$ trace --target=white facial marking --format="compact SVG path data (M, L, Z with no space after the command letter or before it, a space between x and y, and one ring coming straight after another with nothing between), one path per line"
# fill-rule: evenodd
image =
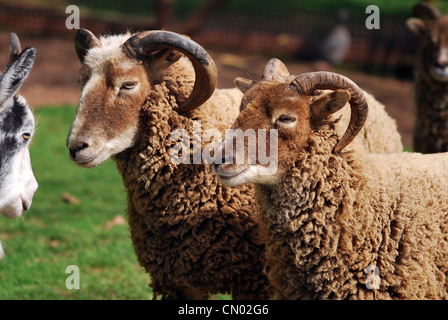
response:
M32 170L28 148L25 148L13 158L11 162L11 172L2 183L3 187L0 191L0 210L1 214L8 218L16 218L22 215L24 210L28 210L31 206L33 197L38 187L38 184Z
M1 241L0 242L0 259L1 261L4 257L5 256Z

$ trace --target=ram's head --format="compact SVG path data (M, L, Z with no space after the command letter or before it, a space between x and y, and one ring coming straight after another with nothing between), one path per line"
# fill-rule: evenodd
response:
M177 112L185 113L202 104L213 94L217 80L216 68L213 61L204 49L195 42L176 33L165 31L149 31L130 36L130 34L98 38L86 29L79 29L75 39L75 48L81 64L80 79L82 90L75 118L69 132L66 143L72 160L81 167L94 167L111 157L133 146L138 138L140 110L153 86L163 81L165 70L178 61L184 54L191 61L195 74L195 82L190 96L178 107Z
M418 3L413 8L413 18L409 18L406 23L408 28L420 38L422 45L422 58L423 60L418 63L423 63L423 67L429 74L432 78L440 82L448 82L448 15L441 15L437 9L428 3Z
M328 144L332 147L329 152L338 153L354 139L361 129L367 117L367 105L365 97L360 88L351 80L341 75L328 72L316 72L301 74L291 81L286 68L279 59L271 59L265 68L262 81L258 82L240 78L236 79L236 85L245 93L242 99L240 114L232 127L232 134L228 134L215 151L215 161L218 155L222 155L222 162L215 163L214 169L224 184L234 186L245 183L257 183L266 184L277 183L279 178L284 175L290 166L294 164L300 153L307 152L310 142L310 137L317 134L328 121L330 116L349 102L351 109L351 118L347 130L341 139L336 143L337 135L333 135L333 142ZM253 132L254 139L238 139L238 134L233 133L238 129L241 134L248 136L245 132ZM264 160L278 161L276 164ZM267 158L263 153L267 151ZM273 142L273 137L278 142Z

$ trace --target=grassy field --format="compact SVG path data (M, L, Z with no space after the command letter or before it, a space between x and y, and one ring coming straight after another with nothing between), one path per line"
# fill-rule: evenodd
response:
M34 173L39 184L31 209L23 219L7 219L0 216L0 239L4 243L6 257L0 264L0 299L152 299L152 293L148 285L149 277L138 264L131 243L128 226L125 220L126 196L122 182L113 162L109 161L97 168L88 170L76 167L69 159L65 143L66 136L75 112L75 107L63 106L42 108L34 111L38 122L38 129L30 149ZM79 269L79 280L80 288L69 290L66 286L66 280L74 272L66 273L66 267L75 264ZM76 197L79 201L68 202L63 200L64 193Z

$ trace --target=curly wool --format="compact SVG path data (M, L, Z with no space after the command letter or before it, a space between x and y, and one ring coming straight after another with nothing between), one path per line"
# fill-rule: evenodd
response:
M428 73L423 63L418 63L415 65L414 76L415 116L415 123L413 135L413 147L416 152L427 153L435 153L448 151L448 93L448 84L434 80Z
M336 143L335 136L322 134L310 137L308 150L300 154L280 185L272 186L256 186L256 196L262 210L261 215L262 225L267 236L267 274L278 299L448 299L448 203L447 188L448 156L444 154L429 156L403 153L388 155L376 155L347 152L335 156L331 151ZM375 267L379 272L379 288L368 289Z
M164 298L183 298L181 291L185 288L194 288L211 294L228 292L232 294L234 299L264 299L272 297L266 276L263 271L264 243L260 236L255 208L253 187L248 185L237 188L222 187L208 165L180 164L176 165L170 160L169 151L177 142L170 139L171 132L175 129L185 129L193 136L193 120L178 114L172 108L178 104L165 82L159 85L155 85L141 110L141 143L117 156L116 161L128 193L128 215L133 245L139 262L152 277L152 285L155 299L159 294Z

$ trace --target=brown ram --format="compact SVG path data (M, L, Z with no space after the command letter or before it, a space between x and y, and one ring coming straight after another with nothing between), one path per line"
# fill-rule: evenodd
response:
M261 209L260 224L266 232L267 267L268 277L278 299L448 299L448 253L448 153L428 155L403 153L387 154L369 154L354 148L348 148L355 137L360 134L367 118L368 103L363 91L350 79L334 73L317 72L300 75L290 82L272 80L257 82L240 79L236 83L246 91L242 101L241 112L231 129L242 132L253 132L254 139L240 140L242 145L238 147L237 135L229 134L214 153L223 156L222 164L215 164L214 169L224 184L231 186L254 182L257 201ZM342 139L335 128L337 121L331 116L345 106L348 101L350 105L351 119ZM258 150L269 150L269 159L277 164L267 163ZM315 95L315 90L332 90L325 95ZM256 144L256 148L250 145L250 141Z
M170 138L173 131L184 130L193 136L196 120L201 121L202 129L217 128L223 134L237 116L241 92L237 89L214 90L217 82L214 62L198 44L180 35L165 31L150 31L134 35L122 35L97 38L87 30L79 29L76 40L76 49L82 65L80 70L82 90L76 115L67 139L67 144L72 161L83 167L94 167L111 157L116 161L128 194L127 212L133 244L139 262L151 276L154 297L171 298L204 299L209 294L229 292L236 299L270 298L270 289L263 270L264 244L258 232L258 222L251 186L236 188L223 187L206 164L174 164L170 157L170 150L178 143Z
M413 143L414 151L425 153L434 153L448 151L448 15L441 15L437 9L428 3L418 3L413 8L413 14L415 17L407 20L407 25L409 29L419 37L420 41L419 49L414 64L414 84L415 106L416 110L415 115L416 118L413 137Z

